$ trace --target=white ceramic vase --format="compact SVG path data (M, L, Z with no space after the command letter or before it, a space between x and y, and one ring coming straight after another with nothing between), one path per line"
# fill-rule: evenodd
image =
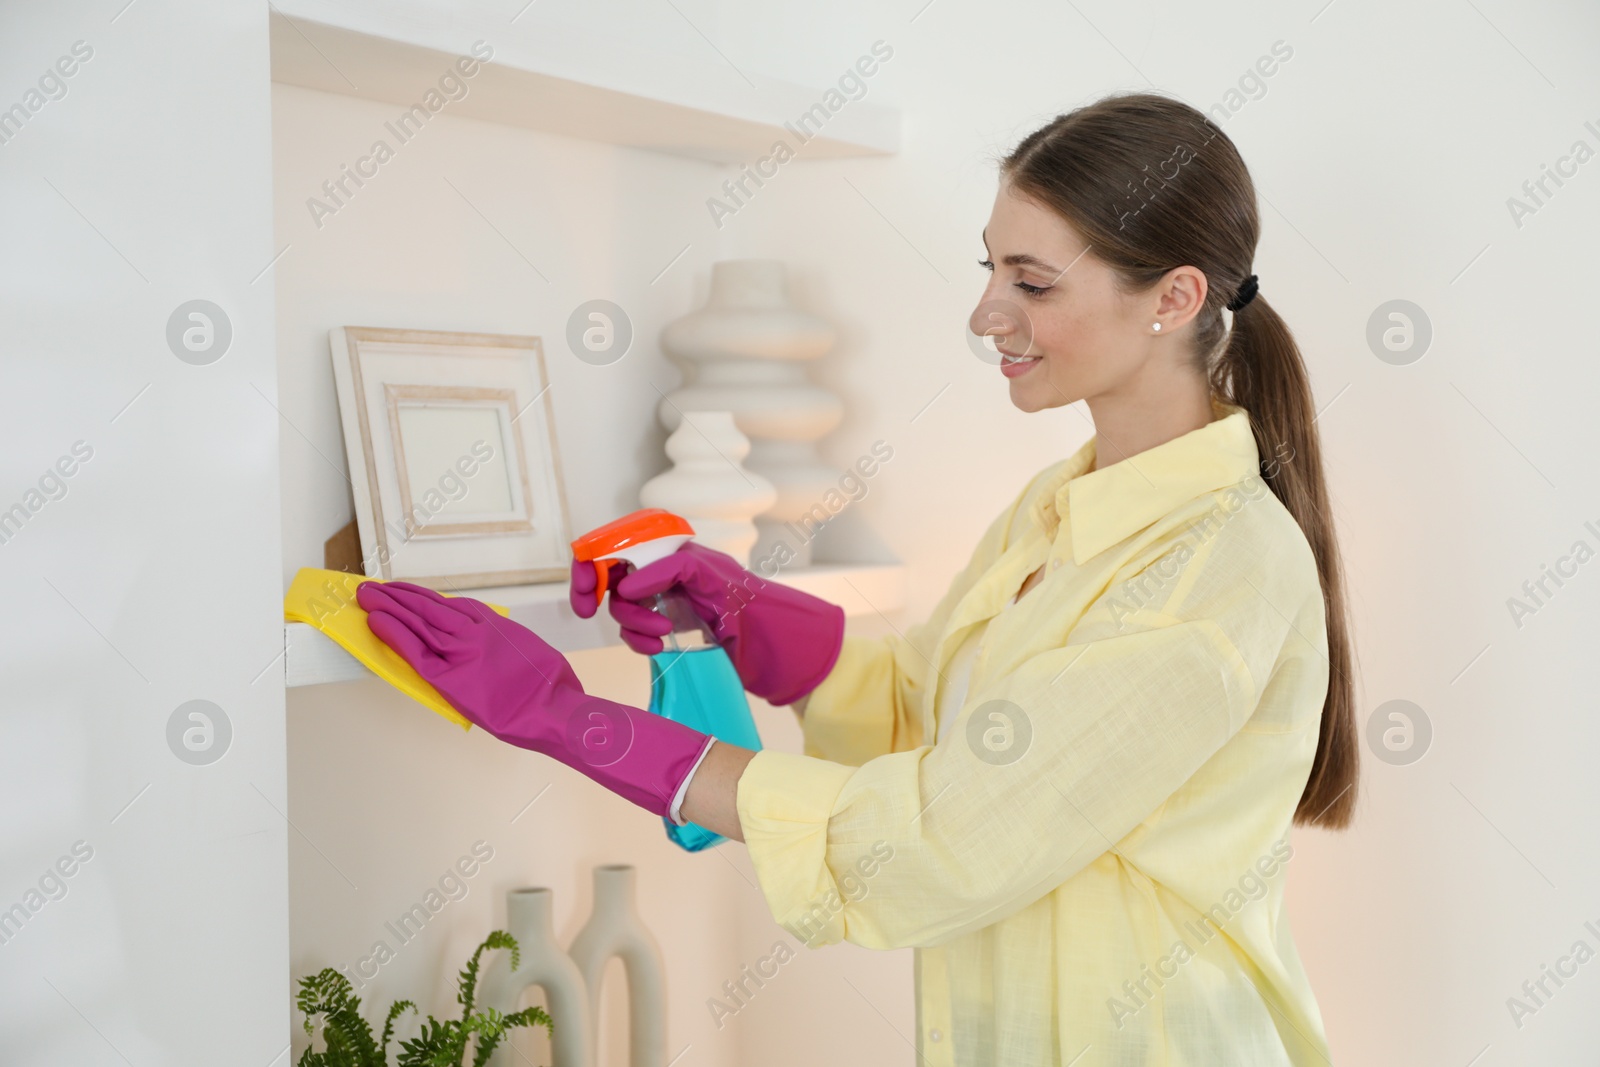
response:
M607 963L614 956L622 958L626 974L629 1012L630 1067L665 1067L667 1060L665 1017L665 973L660 949L638 915L635 903L636 869L630 865L607 865L594 868L594 898L592 914L569 948L570 957L584 977L589 999L590 1042L597 1050L601 983Z
M507 1013L518 1010L523 992L531 985L542 986L554 1026L551 1041L552 1067L592 1067L594 1060L594 1032L589 1015L590 1002L581 970L555 940L552 922L552 894L549 888L523 888L507 893L508 932L518 941L520 966L513 972L508 952L494 952L480 973L479 1002ZM504 1044L491 1058L491 1067L511 1067L521 1060ZM518 1030L507 1039L515 1041Z
M759 535L751 554L757 561L772 558L780 541L789 547L782 560L789 567L809 564L815 533L831 516L821 501L837 485L841 473L820 461L816 441L838 425L844 412L839 398L808 381L806 364L829 351L836 333L827 321L792 307L787 296L784 263L770 260L730 260L713 263L710 292L706 306L668 324L662 331L662 348L685 370L686 384L663 399L658 412L665 428L676 431L684 411L731 410L738 429L752 441L745 466L773 484L777 499L754 519Z
M740 465L751 449L751 443L738 429L731 411L685 411L677 429L667 439L665 449L675 466L645 483L640 492L641 506L664 508L686 518L695 531L695 541L731 555L748 568L751 550L759 535L752 518L772 506L777 497L776 489L764 477Z
M508 930L519 944L520 966L512 970L509 952L492 953L479 976L478 1004L508 1013L519 1009L524 991L531 985L542 986L553 1022L552 1067L593 1067L597 1057L601 983L612 956L623 960L629 1004L630 1067L666 1067L665 969L659 947L636 911L636 869L629 864L594 867L594 891L591 915L566 952L559 948L552 930L552 892L546 888L515 889L507 893ZM523 1061L505 1044L490 1059L491 1067L510 1067Z

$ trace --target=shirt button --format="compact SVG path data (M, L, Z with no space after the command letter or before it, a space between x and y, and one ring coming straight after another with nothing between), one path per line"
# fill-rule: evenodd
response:
M939 1042L942 1038L942 1032L936 1028L929 1031L929 1039L934 1042Z
M1062 559L1054 559L1051 564L1051 568L1054 569L1059 568L1062 564Z

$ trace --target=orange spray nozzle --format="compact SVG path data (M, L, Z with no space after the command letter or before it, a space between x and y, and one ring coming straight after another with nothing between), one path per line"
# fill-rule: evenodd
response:
M597 608L603 600L608 584L609 569L619 561L627 561L638 567L670 554L693 536L694 530L684 518L662 508L647 508L636 511L598 527L571 542L575 559L593 561L597 576L595 595Z

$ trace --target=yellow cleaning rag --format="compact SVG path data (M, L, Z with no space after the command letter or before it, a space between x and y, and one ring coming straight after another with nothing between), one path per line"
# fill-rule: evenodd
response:
M359 585L373 579L349 573L315 568L300 568L284 599L285 620L310 624L332 639L373 672L399 690L465 729L471 729L471 723L452 706L399 655L372 632L367 623L367 614L357 603L356 590ZM500 605L484 602L501 616L509 616L509 609Z

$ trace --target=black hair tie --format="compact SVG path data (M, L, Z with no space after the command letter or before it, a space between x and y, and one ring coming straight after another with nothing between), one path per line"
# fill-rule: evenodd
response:
M1258 276L1252 273L1240 287L1236 295L1226 306L1231 312L1237 312L1251 302L1258 292Z

